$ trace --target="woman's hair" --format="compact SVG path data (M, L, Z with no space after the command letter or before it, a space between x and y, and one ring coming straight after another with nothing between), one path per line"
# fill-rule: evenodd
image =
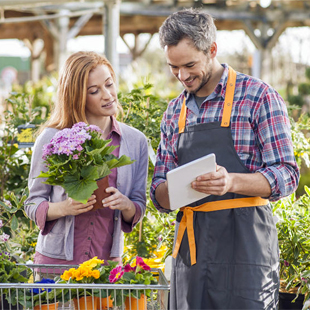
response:
M106 57L97 53L89 51L81 51L75 53L68 57L60 74L57 92L57 99L49 120L40 128L39 133L46 127L50 127L60 129L72 127L75 123L82 122L88 123L87 122L85 111L87 91L87 85L90 72L98 66L103 65L107 66L111 74L114 83L116 83L116 78L115 73L110 63L106 58ZM122 109L118 102L118 111L122 111Z
M192 9L185 9L174 13L167 18L162 25L159 30L159 38L161 47L163 48L166 46L174 46L178 44L182 39L186 38L190 39L195 47L199 51L203 51L206 55L210 50L212 43L216 41L216 27L212 16L200 10L191 8Z

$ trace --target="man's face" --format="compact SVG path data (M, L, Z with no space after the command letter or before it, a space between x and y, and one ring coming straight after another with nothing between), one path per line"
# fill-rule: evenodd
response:
M201 51L197 50L189 39L183 39L175 46L166 46L165 51L167 62L173 75L178 79L189 93L195 94L199 96L204 96L204 91L209 80L212 74L212 65L210 56L205 54Z

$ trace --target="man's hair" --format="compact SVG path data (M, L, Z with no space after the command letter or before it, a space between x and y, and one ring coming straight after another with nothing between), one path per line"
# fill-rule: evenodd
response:
M178 44L182 39L186 38L190 39L197 50L205 53L209 52L212 44L216 39L216 28L213 17L207 13L197 9L189 8L191 9L185 9L174 13L167 18L162 25L159 30L159 38L161 47L163 48L166 46L174 46Z

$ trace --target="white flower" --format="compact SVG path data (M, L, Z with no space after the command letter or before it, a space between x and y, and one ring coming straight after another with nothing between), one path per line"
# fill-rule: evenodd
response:
M9 240L10 236L7 234L3 233L0 237L0 238L3 242L7 242Z

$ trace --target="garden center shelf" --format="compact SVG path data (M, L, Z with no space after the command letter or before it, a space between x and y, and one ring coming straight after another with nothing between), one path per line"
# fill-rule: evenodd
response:
M84 310L102 310L106 309L115 310L168 310L168 295L170 286L161 269L153 268L151 270L154 276L159 280L157 284L144 285L140 284L83 284L35 283L0 283L0 310ZM32 272L32 278L52 278L75 266L69 265L44 265L32 264L27 266ZM48 295L54 296L48 299L44 302L40 299L40 295L34 294L33 289L42 290L49 290ZM113 306L108 296L113 292L114 296L118 295L118 306ZM5 294L11 300L15 298L21 301L15 305L6 301ZM128 292L135 296L128 301L126 297ZM71 298L79 291L79 300ZM87 300L80 297L88 296L89 305L87 307ZM35 307L35 299L38 300ZM28 302L26 307L26 301Z

